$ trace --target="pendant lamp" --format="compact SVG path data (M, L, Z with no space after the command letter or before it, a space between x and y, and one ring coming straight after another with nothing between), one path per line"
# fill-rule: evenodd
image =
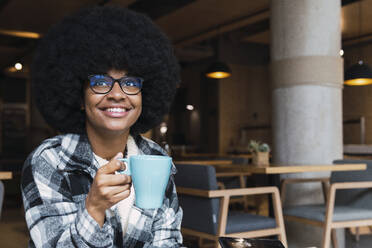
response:
M354 86L360 86L372 84L372 71L370 67L365 63L361 60L360 60L355 64L350 67L345 71L344 78L344 83L345 85ZM360 1L358 6L359 16L359 37L361 36L362 14L361 3ZM361 58L361 51L359 51L359 55ZM360 47L359 50L361 50Z
M206 76L210 78L219 79L226 78L231 76L231 71L229 67L224 63L220 61L216 61L207 69Z
M226 78L231 76L231 70L226 63L216 60L218 61L213 62L208 68L205 74L208 78L219 79L221 79ZM215 52L217 59L219 58L220 40L220 35L217 39L216 51Z
M345 71L344 82L345 85L354 86L359 86L372 84L372 71L370 67L361 60L356 64L355 64L350 67Z

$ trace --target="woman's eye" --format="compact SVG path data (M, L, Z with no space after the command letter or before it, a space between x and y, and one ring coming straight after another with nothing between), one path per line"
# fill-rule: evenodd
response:
M130 87L137 87L137 82L134 80L126 80L124 84L125 86Z
M131 81L128 81L124 84L127 86L135 86L135 82Z
M98 86L108 86L109 84L109 82L103 81L102 81L95 82L95 85Z

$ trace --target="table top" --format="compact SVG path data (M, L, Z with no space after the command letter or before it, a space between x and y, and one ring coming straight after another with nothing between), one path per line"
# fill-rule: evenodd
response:
M175 164L191 164L208 165L216 166L223 165L232 165L233 161L231 160L187 160L183 161L174 161Z
M221 155L218 153L184 153L180 155L183 155L181 156L186 158L201 157L218 157Z
M214 165L217 172L248 172L256 174L277 174L296 173L311 172L334 171L349 171L362 170L366 170L367 165L362 163L358 163L354 164L339 164L307 165L274 165L272 164L266 167L260 167L252 165L246 164L241 164L219 165Z
M3 180L12 179L12 172L6 171L0 171L0 180Z
M213 158L227 158L225 159L234 158L246 158L250 159L254 156L251 154L229 154L223 153L225 154L213 153L185 153L180 156L180 159L184 158L185 159L190 159L195 158L196 160L200 160L200 158L204 158L208 159L213 160Z

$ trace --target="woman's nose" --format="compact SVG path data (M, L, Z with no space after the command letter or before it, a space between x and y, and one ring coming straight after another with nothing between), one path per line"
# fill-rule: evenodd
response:
M114 84L111 90L107 95L109 97L117 99L120 98L126 98L126 95L122 90L120 86L119 82L114 82Z

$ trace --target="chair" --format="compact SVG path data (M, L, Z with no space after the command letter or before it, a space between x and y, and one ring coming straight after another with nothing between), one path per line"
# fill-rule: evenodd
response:
M211 240L214 247L218 247L218 238L224 236L247 238L270 236L279 234L279 238L286 247L286 238L279 193L278 189L274 187L228 189L218 190L215 168L210 166L191 164L176 164L177 172L175 179L180 205L183 209L184 213L182 224L182 234L199 238L199 247L204 245L203 240ZM271 194L273 199L274 206L275 218L271 218L243 212L228 211L230 197L245 195L257 195L259 194Z
M4 197L5 191L3 182L0 180L0 219L1 217L2 209Z
M334 164L361 163L367 164L367 171L340 171L332 173L330 179L330 186L325 195L326 199L325 204L312 204L284 207L284 216L286 220L297 221L317 226L324 227L323 233L322 248L330 248L331 232L338 228L345 228L367 226L372 225L372 160L336 160ZM282 187L281 191L285 193L285 186L289 183L294 183L314 181L317 179L285 179L282 183ZM333 242L333 247L337 247L337 243L334 232L332 236ZM318 179L325 185L326 179Z
M218 172L220 173L216 173L217 181L217 182L221 189L242 188L246 188L247 184L247 177L251 176L251 173L247 172L246 173L238 172ZM239 203L243 204L244 208L244 209L248 209L249 205L249 202L248 197L244 196L236 196L231 199L230 198L230 203Z
M218 172L220 173L216 173L217 181L217 182L221 189L242 188L246 188L247 186L247 177L251 176L252 174L248 172L245 173L241 172ZM252 206L249 206L250 202L247 196L235 196L230 199L230 204L239 203L243 205L244 209L248 209ZM216 160L231 160L233 164L247 164L247 166L249 161L247 158L243 157L220 157ZM255 202L257 202L257 199L255 199Z

